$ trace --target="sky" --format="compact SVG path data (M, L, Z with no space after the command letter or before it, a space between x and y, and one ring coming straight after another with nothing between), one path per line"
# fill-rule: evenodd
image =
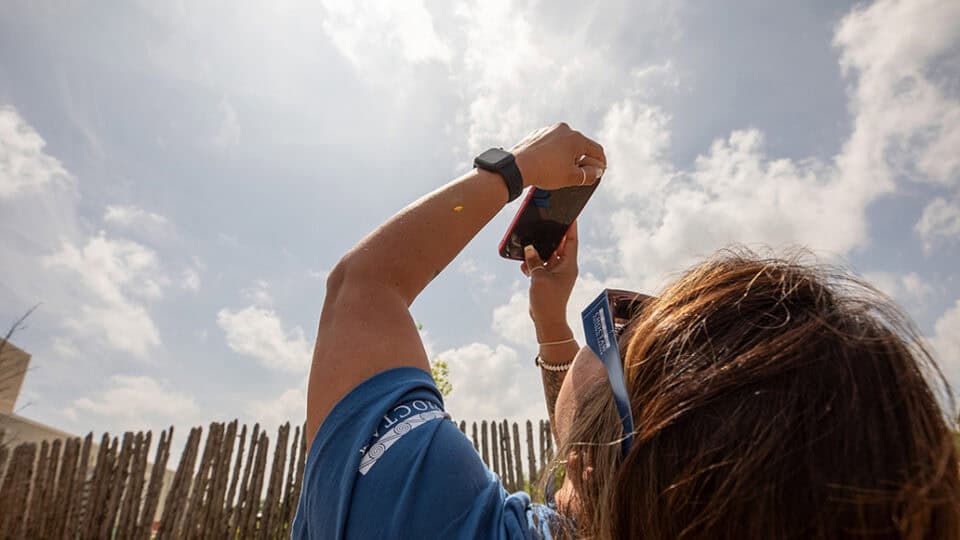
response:
M236 418L272 425L304 418L306 378L328 272L348 248L405 205L468 170L474 155L491 146L510 147L533 129L564 120L605 146L609 164L604 181L580 220L581 275L568 312L575 329L580 309L605 285L654 293L685 269L716 250L735 243L776 253L802 245L811 251L810 260L846 266L894 298L918 325L952 383L960 386L960 2L950 0L777 2L418 0L400 2L352 0L245 2L36 2L0 0L0 323L7 327L37 305L12 341L34 355L17 407L19 414L76 433L191 426ZM497 245L519 203L505 208L424 292L412 308L431 358L447 360L454 390L445 401L454 419L545 418L535 362L536 344L526 305L526 281L515 263L498 258Z

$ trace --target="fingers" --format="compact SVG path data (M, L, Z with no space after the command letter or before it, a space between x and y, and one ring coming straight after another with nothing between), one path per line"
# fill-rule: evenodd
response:
M579 157L577 161L577 166L595 166L601 168L605 168L605 164L600 160L589 156L585 154Z
M567 255L575 257L577 253L579 241L578 238L578 225L576 220L573 221L567 232L564 239L564 255L567 256Z
M556 251L558 262L562 264L565 261L576 260L578 251L578 238L577 223L575 220L568 229L564 237L561 241Z
M569 173L569 184L575 186L582 186L591 185L595 183L601 178L605 168L594 165L574 166Z
M607 162L603 147L598 143L581 134L581 150L583 154L599 161L598 165L604 168L606 167Z
M532 245L529 245L524 248L524 254L525 260L523 264L525 263L527 270L524 274L530 275L539 270L544 270L544 264L536 250Z

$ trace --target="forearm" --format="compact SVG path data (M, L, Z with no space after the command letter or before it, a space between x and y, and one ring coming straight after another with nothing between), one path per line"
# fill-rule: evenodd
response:
M549 344L569 339L573 336L572 330L564 323L545 327L537 324L537 332L538 342L548 344L539 346L539 354L542 362L556 365L565 364L571 361L579 350L579 345L574 341L563 343ZM555 426L555 404L561 387L568 371L552 371L545 369L541 369L541 378L543 386L545 402L551 426Z
M508 193L503 179L497 174L481 170L473 170L406 207L362 240L344 256L339 265L342 272L354 279L371 280L395 288L409 305L427 285L506 204Z

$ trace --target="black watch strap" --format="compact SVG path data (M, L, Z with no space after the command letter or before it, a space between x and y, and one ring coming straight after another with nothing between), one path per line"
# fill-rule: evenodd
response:
M492 148L475 157L474 164L478 168L500 174L504 181L507 187L509 195L508 202L516 199L522 194L523 188L523 181L521 173L514 157L511 153L499 148Z

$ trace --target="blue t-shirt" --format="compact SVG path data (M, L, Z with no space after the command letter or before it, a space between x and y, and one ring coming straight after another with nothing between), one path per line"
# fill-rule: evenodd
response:
M429 373L416 368L404 367L381 372L357 386L335 406L317 432L307 457L302 490L292 531L293 539L454 538L501 539L550 539L550 525L557 517L547 506L532 504L527 493L508 494L495 474L487 468L472 445L444 411L442 399Z

